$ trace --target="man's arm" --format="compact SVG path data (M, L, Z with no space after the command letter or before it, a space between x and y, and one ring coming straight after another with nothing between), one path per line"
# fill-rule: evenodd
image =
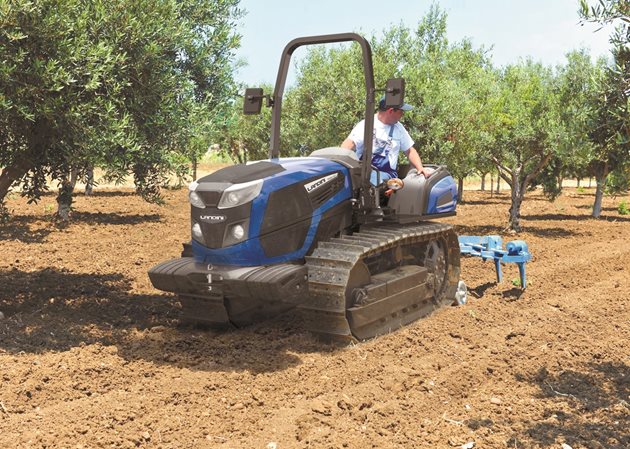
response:
M417 170L419 174L423 174L427 179L431 175L432 171L424 167L423 166L418 152L414 147L410 147L406 153L408 158L410 162Z
M354 141L349 138L347 138L341 143L340 147L354 151L355 151L356 147L356 145Z

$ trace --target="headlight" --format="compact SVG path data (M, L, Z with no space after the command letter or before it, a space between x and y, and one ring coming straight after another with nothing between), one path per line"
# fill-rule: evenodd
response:
M206 207L200 195L195 191L190 191L189 194L189 200L192 206L199 208L204 208Z
M195 240L201 242L199 243L204 243L204 240L202 231L200 226L197 222L192 225L192 238Z
M223 193L217 207L221 209L236 207L251 201L259 195L264 181L261 179L254 181L239 184L235 184L226 189Z
M240 224L236 224L231 228L231 232L232 236L235 240L241 240L245 235L245 231L242 225Z

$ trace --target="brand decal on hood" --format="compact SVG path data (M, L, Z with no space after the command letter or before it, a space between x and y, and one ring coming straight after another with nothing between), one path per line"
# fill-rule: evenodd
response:
M206 222L213 223L220 223L226 220L226 216L222 215L200 215L199 219Z
M333 180L337 178L338 174L337 173L333 173L333 174L328 175L306 184L304 186L307 192L309 193L316 189Z

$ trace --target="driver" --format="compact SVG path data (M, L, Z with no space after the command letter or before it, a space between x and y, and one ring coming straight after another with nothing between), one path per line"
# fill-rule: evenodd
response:
M433 170L424 167L417 151L413 146L414 142L405 128L400 122L404 112L412 110L412 106L404 104L399 108L386 108L384 95L379 102L379 107L375 117L374 124L372 166L377 169L372 171L370 180L373 185L377 185L377 170L380 175L381 182L398 177L396 170L400 151L404 152L410 162L417 170L419 174L423 174L427 179ZM342 143L340 147L355 151L360 160L364 150L364 138L365 120L361 120L352 130L349 135Z

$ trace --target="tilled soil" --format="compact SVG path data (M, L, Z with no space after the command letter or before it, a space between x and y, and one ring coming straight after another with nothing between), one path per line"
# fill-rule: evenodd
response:
M184 190L166 192L166 206L149 205L128 191L101 191L90 197L77 196L71 223L63 225L50 219L55 197L46 195L38 205L29 205L17 195L7 201L14 218L0 226L0 437L0 448L417 448L548 448L630 448L630 296L629 292L630 218L616 212L620 199L605 199L602 219L589 218L594 191L570 189L552 204L537 193L529 193L522 208L524 232L516 236L504 232L510 195L468 191L456 217L443 220L454 224L459 235L500 234L505 240L525 239L534 257L527 267L528 289L517 288L518 271L515 265L504 266L504 281L496 285L493 263L474 258L463 259L462 276L471 290L467 305L444 309L397 332L364 343L344 346L321 343L302 329L300 316L294 312L248 328L219 333L185 327L179 323L181 311L176 298L152 289L146 273L155 263L179 256L182 241L189 239L189 208Z

